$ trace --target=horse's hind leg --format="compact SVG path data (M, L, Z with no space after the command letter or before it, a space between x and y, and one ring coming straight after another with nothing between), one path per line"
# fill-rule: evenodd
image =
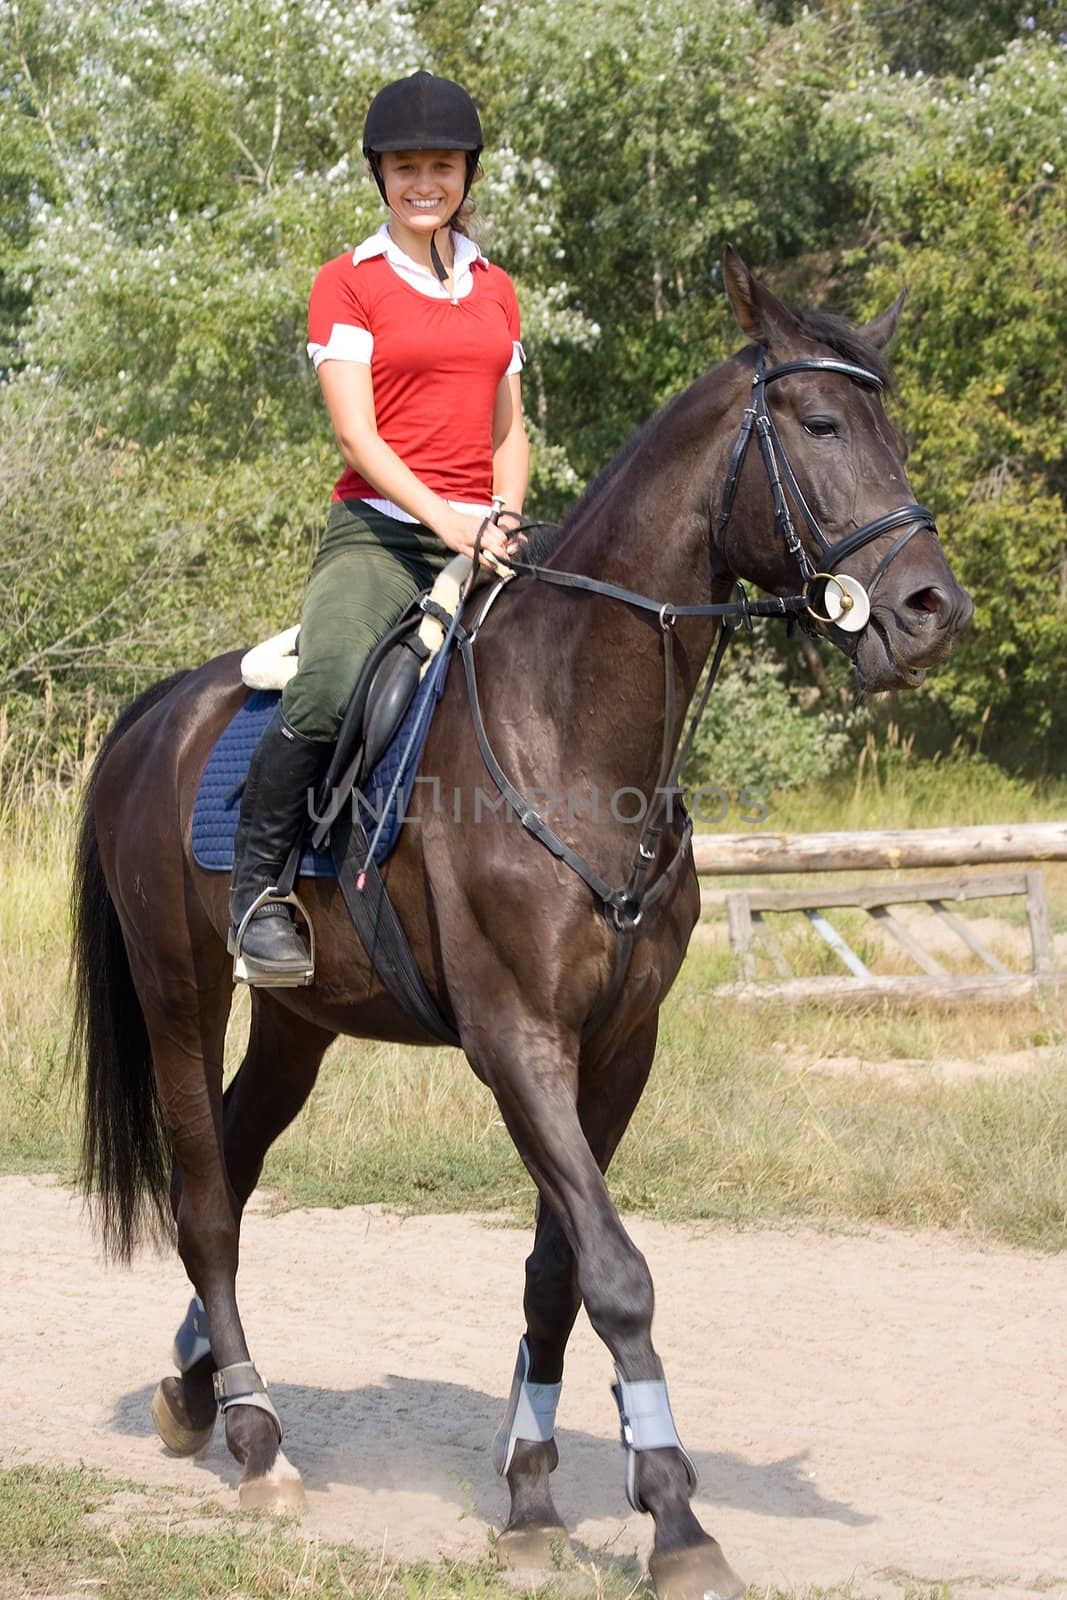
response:
M303 1106L314 1085L323 1054L335 1036L293 1015L265 990L253 991L250 1036L243 1062L223 1098L224 1158L231 1189L241 1211L257 1184L267 1150ZM178 1454L192 1454L206 1445L213 1432L218 1406L214 1390L215 1358L211 1347L206 1312L197 1296L191 1303L175 1342L175 1360L180 1376L163 1378L153 1401L152 1417L164 1442ZM177 1209L182 1188L176 1171L173 1200ZM252 1491L245 1489L246 1502Z
M624 1230L579 1117L576 1051L535 1016L511 1016L503 1029L477 1036L466 1046L478 1073L490 1084L517 1147L546 1204L553 1210L576 1260L578 1289L593 1326L614 1356L630 1445L627 1454L629 1495L634 1506L651 1512L655 1525L655 1545L650 1567L661 1600L703 1600L709 1593L723 1600L741 1595L744 1587L691 1510L691 1466L672 1427L661 1365L650 1338L654 1291L646 1263ZM523 1039L523 1057L516 1056L513 1039ZM604 1062L603 1080L609 1081L611 1063ZM644 1048L651 1052L654 1030L646 1038Z
M144 952L131 964L147 1027L160 1102L175 1159L178 1180L176 1213L179 1254L205 1310L215 1367L215 1388L225 1413L227 1445L242 1467L241 1503L300 1505L303 1494L299 1476L280 1450L281 1424L250 1356L235 1297L241 1203L228 1178L222 1140L222 1079L225 1027L232 994L227 958L211 961L217 941L197 940L191 929L177 947L153 958Z

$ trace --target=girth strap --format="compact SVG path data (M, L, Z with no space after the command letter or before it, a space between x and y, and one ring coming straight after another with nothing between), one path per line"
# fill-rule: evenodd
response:
M349 808L333 827L330 844L339 886L350 916L374 970L388 993L428 1034L446 1044L459 1047L461 1041L453 1023L443 1015L426 986L400 919L390 898L378 867L370 855L366 832ZM356 888L356 870L363 875L363 889Z

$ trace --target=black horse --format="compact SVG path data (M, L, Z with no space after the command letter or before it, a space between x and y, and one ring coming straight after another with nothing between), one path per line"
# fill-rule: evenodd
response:
M971 607L947 565L929 515L910 501L902 440L882 409L883 349L895 327L900 303L863 329L784 307L730 250L724 268L731 305L751 344L678 395L629 442L571 513L546 567L654 598L652 607L524 576L501 591L478 636L478 678L486 738L515 790L554 789L540 839L506 808L477 807L489 784L458 664L452 668L421 765L441 786L419 786L387 882L434 1003L453 1022L472 1069L489 1087L541 1198L525 1290L525 1336L496 1460L512 1496L503 1542L522 1548L561 1531L548 1480L558 1458L551 1425L568 1337L581 1302L617 1365L631 1502L655 1518L652 1571L658 1594L677 1600L740 1594L741 1584L691 1510L692 1470L671 1421L661 1365L651 1340L653 1280L613 1206L604 1175L644 1088L655 1053L659 1009L680 967L699 909L699 890L680 810L640 834L589 797L654 794L722 621L708 609L728 602L740 577L779 597L806 593L805 624L846 650L866 691L914 685L947 654ZM208 752L245 695L233 654L152 688L123 714L100 753L84 803L76 881L77 1050L86 1081L85 1168L110 1248L127 1255L144 1227L176 1221L178 1251L197 1294L178 1339L180 1376L160 1383L152 1413L167 1445L190 1453L205 1442L222 1408L230 1450L243 1465L241 1503L294 1504L303 1491L280 1447L281 1427L250 1358L235 1296L240 1220L269 1148L310 1095L324 1052L339 1033L419 1044L434 1042L377 981L332 880L316 879L302 891L318 934L318 972L311 988L253 992L248 1053L224 1096L223 1041L233 993L225 876L202 872L189 853L192 805ZM543 843L549 828L588 870L584 879ZM630 883L629 895L598 896L589 883Z

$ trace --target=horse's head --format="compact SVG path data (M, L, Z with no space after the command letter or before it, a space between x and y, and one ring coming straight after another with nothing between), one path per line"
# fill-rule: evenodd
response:
M915 505L905 470L906 446L886 414L881 398L889 376L882 352L895 330L903 298L864 328L852 329L832 315L795 313L775 297L729 246L723 263L727 292L739 325L756 347L740 354L747 394L744 424L727 469L725 497L716 528L716 563L776 594L796 593L806 582L811 622L852 658L861 687L871 692L919 685L929 667L947 658L957 632L969 621L973 605L947 565L929 512Z

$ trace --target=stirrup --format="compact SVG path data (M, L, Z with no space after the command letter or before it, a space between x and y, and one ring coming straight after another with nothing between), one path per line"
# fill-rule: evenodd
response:
M307 987L314 982L316 952L314 928L308 912L294 891L282 894L273 886L268 886L253 900L235 931L231 928L227 940L227 949L234 957L233 982L263 987ZM309 944L308 960L304 968L283 972L248 961L243 951L243 943L248 928L256 912L268 904L291 905L299 911L307 927Z

